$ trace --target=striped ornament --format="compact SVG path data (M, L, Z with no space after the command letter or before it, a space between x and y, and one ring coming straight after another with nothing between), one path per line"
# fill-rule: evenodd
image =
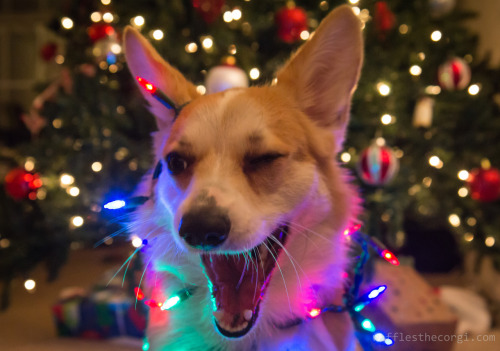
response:
M441 87L447 90L461 90L468 86L470 82L471 76L471 72L469 67L467 63L462 59L456 57L449 60L443 64L439 66L438 71L438 77L439 83Z
M359 164L358 165L358 172L363 182L369 185L379 186L384 185L393 179L399 168L399 162L391 149L385 146L379 146L374 143L362 152Z

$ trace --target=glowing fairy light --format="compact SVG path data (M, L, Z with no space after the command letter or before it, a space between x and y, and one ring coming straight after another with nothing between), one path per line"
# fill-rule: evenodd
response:
M321 309L317 308L312 309L309 313L309 316L312 318L314 318L320 315L321 311Z
M475 236L471 233L467 233L465 234L464 235L464 240L468 242L469 242L473 241L474 237Z
M476 218L472 217L468 217L470 218L467 218L467 224L472 227L476 225L477 223L477 222Z
M204 49L208 50L212 48L214 43L212 38L210 37L205 37L202 41L202 45Z
M133 247L138 248L142 246L143 244L143 240L137 236L133 235L132 238L131 243Z
M399 27L399 30L400 34L404 35L408 33L409 31L409 26L405 24L401 24Z
M132 20L132 24L138 27L142 27L145 23L145 20L143 16L137 15L139 16L135 16Z
M341 161L345 163L348 163L351 159L351 155L347 152L343 152L340 156Z
M198 85L196 88L196 90L199 94L204 95L206 92L206 87L203 85Z
M449 223L454 227L456 227L460 226L461 222L459 216L456 214L450 214L448 218Z
M357 17L359 15L361 11L359 7L355 6L351 8L353 9L352 10Z
M377 85L377 89L380 95L384 96L388 96L391 92L391 88L388 84L383 82L379 82Z
M194 53L198 50L198 46L195 42L191 42L187 44L186 43L185 50L188 53Z
M421 75L422 71L422 69L421 67L417 65L412 65L409 70L410 74L414 76L418 76Z
M366 330L366 331L373 332L376 330L374 325L370 319L366 318L361 322L361 324L362 328Z
M381 123L384 125L388 125L392 123L393 119L393 117L389 114L383 114L385 115L381 116Z
M495 238L491 236L490 236L485 239L485 245L488 247L493 247L495 244Z
M35 159L31 157L28 157L25 162L24 165L25 170L29 172L33 171L33 170L35 166Z
M233 20L237 21L241 19L242 17L242 11L238 8L236 8L231 12Z
M227 11L225 12L224 12L223 16L223 20L227 23L229 23L233 21L233 16L231 11Z
M66 174L62 174L60 178L60 183L61 187L66 187L74 183L75 180L73 176L65 173Z
M428 161L431 166L436 168L438 169L442 168L444 164L443 163L439 157L434 155L429 158L429 161Z
M386 249L381 252L380 256L393 265L399 265L399 261L395 255L391 252L388 250Z
M372 300L376 298L381 294L387 289L387 286L383 285L374 289L368 294L368 298Z
M430 85L425 88L425 93L431 95L439 95L441 92L441 88L439 86L435 85Z
M93 162L91 166L92 171L98 173L96 172L100 172L102 170L103 166L101 162L95 161L97 162Z
M144 299L145 297L144 293L143 293L142 289L139 288L141 287L135 287L134 290L134 294L137 300L139 300L139 301Z
M349 0L349 2L353 5L360 3L359 2L359 0Z
M435 42L436 42L440 41L442 37L442 33L438 30L436 30L431 33L431 40Z
M100 21L101 21L102 17L101 13L96 11L97 12L94 12L90 15L91 21L96 23Z
M24 286L26 290L31 291L36 288L36 283L33 279L29 279L24 282Z
M260 74L260 73L259 69L254 67L250 70L249 75L252 80L255 80L259 78Z
M101 0L101 3L104 5L109 5L111 2L111 0Z
M175 296L171 297L164 302L161 308L161 310L168 310L170 309L179 303L181 300L179 296Z
M373 335L373 339L374 341L379 343L384 342L386 338L385 338L384 334L383 334L379 332L378 332Z
M77 227L81 227L84 223L84 219L80 216L75 216L71 218L71 222L73 226Z
M478 94L480 92L480 88L478 84L471 84L468 89L468 93L473 96Z
M465 181L469 178L469 172L466 170L460 170L457 175L460 180Z
M303 40L308 40L310 36L310 32L306 30L302 31L300 34L300 38Z
M469 194L469 190L465 187L461 187L458 191L458 195L461 197L465 197Z
M75 197L77 197L80 193L80 189L78 187L74 186L72 187L68 189L67 188L67 193L72 196Z
M68 30L72 28L74 24L72 19L68 17L63 17L61 20L61 24L64 29L68 29Z
M158 40L159 40L163 39L164 35L163 31L159 29L157 29L153 31L151 35L153 39Z
M122 51L121 45L120 45L116 43L115 43L111 45L110 50L113 54L117 55L121 53Z
M107 12L102 15L102 17L103 21L107 23L109 23L113 22L114 18L113 14L109 12Z

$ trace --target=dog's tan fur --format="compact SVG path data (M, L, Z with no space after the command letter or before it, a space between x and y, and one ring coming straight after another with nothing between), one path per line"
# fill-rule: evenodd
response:
M359 76L363 49L360 23L349 7L345 6L335 10L325 18L313 36L277 74L277 85L271 86L234 89L201 97L193 85L161 58L147 41L135 29L127 28L124 36L126 56L131 73L152 82L179 105L189 102L173 123L173 114L147 93L144 94L158 123L159 130L154 136L155 161L163 160L168 153L175 150L191 160L188 169L176 177L163 171L156 183L147 178L142 185L143 192L153 194L153 200L144 205L138 212L135 229L152 242L147 259L156 273L149 284L158 286L163 297L187 284L200 286L197 292L184 306L161 313L170 315L167 324L155 323L158 314L153 313L149 333L153 350L201 349L242 350L258 348L262 340L275 337L275 326L295 318L305 318L304 302L312 285L320 287L315 298L317 303L325 305L339 296L342 286L341 274L346 264L346 246L342 239L342 231L355 216L358 200L335 159L336 153L340 150L349 116L350 101ZM259 319L249 334L239 339L227 339L217 333L212 323L210 299L206 278L200 266L200 250L188 246L177 233L182 215L200 202L201 194L213 197L217 205L228 209L231 222L231 230L227 240L215 252L234 253L249 250L262 242L280 222L290 223L291 230L285 248L288 253L282 252L261 305ZM338 350L345 350L351 339L351 328L346 315L327 317L334 344ZM264 167L249 169L245 159L272 152L284 155Z

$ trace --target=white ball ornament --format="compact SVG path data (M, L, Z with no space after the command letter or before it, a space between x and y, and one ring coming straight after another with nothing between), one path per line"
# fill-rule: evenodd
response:
M243 87L248 87L249 84L247 74L243 70L238 67L234 65L225 64L223 65L216 66L209 70L206 78L205 85L207 89L208 94L216 93L222 91L232 88Z

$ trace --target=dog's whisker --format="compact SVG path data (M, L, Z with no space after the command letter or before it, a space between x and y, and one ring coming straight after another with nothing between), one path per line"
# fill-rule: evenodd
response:
M267 240L265 240L262 244L264 245L273 258L281 274L284 285L288 300L290 311L291 313L292 311L292 310L290 298L285 280L284 275L279 264L277 259L270 249L268 245L266 243Z
M326 241L332 244L334 244L334 241L312 230L311 229L294 222L288 222L291 227L295 227L297 229L301 229L306 231L317 236ZM303 232L302 235L305 235Z
M139 248L135 249L133 253L131 254L117 271L110 279L106 285L107 287L111 282L116 276L123 268L126 264L130 262L130 261L141 248L140 246Z
M295 271L296 275L299 285L301 291L303 291L303 288L300 276L299 275L295 264L294 261L296 261L289 252L284 246L284 245L279 242L275 237L271 236L270 238L275 242L278 244L288 257ZM305 274L304 270L300 266L297 261L297 264L303 273Z

